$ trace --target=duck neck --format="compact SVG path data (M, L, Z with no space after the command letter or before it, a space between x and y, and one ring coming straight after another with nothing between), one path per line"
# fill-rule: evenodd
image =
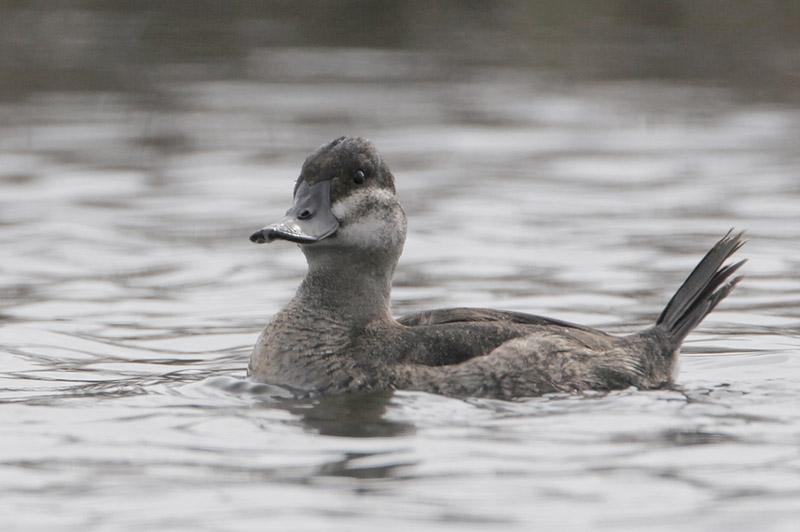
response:
M309 270L298 290L295 301L304 307L326 315L335 323L346 324L351 327L359 327L377 320L391 320L390 302L391 288L394 270L394 264L377 267L368 263L352 261L325 261L321 263L309 262Z

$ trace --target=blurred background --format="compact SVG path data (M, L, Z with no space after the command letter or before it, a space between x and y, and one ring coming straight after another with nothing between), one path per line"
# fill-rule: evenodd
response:
M795 99L800 60L800 6L792 0L776 0L763 2L698 0L502 1L314 1L277 2L244 0L236 2L122 2L110 0L34 1L3 1L2 6L2 88L4 100L22 99L38 92L121 92L144 101L166 92L164 84L219 79L273 81L300 79L310 82L336 78L424 80L469 80L479 72L491 77L493 69L535 72L562 83L609 79L670 80L736 89L748 98ZM349 61L324 62L324 51L341 52L342 48L363 54ZM388 67L405 57L402 70ZM287 48L307 55L286 56Z
M675 85L723 89L701 107L713 107L716 100L797 103L800 72L800 5L792 0L758 2L709 0L483 1L345 1L125 2L110 0L3 1L0 5L0 114L3 127L2 150L46 150L56 139L41 139L35 126L45 122L92 124L109 113L129 124L115 133L132 144L80 156L147 166L169 153L190 150L200 141L277 151L309 141L292 138L294 128L315 130L313 146L344 128L356 133L423 121L474 123L514 120L513 107L499 115L471 116L463 85L479 82L491 84L497 106L513 103L503 96L503 85L527 84L531 94L560 91L603 82L624 81L651 83L649 107L671 108L675 94L659 94L659 87ZM192 91L222 83L215 91L214 112L224 123L204 119L185 127L163 117L175 113L188 120L198 104ZM338 105L326 105L314 90L328 84ZM63 138L63 151L79 150ZM93 135L86 130L83 142Z

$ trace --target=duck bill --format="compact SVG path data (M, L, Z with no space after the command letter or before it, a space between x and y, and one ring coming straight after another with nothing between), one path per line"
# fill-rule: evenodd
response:
M313 185L309 185L307 181L303 180L298 183L295 193L293 205L280 222L267 226L257 231L250 236L250 240L255 243L267 243L277 239L281 239L303 244L308 244L320 241L335 234L339 227L339 223L331 212L330 192L331 180L320 181Z

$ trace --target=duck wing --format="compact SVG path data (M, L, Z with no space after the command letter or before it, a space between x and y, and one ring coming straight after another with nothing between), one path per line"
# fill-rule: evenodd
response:
M548 326L555 326L563 328L580 330L588 332L605 334L592 328L557 319L519 312L479 308L463 308L437 309L410 314L397 319L400 324L411 327L420 326L437 325L450 323L479 322L501 322L525 325Z

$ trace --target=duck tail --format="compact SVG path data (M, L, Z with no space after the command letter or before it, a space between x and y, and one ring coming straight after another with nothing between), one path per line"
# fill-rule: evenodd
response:
M670 300L656 322L656 327L665 330L678 345L735 287L743 277L729 278L747 261L745 260L723 266L724 262L744 244L743 231L735 235L732 230L716 243L695 268Z

